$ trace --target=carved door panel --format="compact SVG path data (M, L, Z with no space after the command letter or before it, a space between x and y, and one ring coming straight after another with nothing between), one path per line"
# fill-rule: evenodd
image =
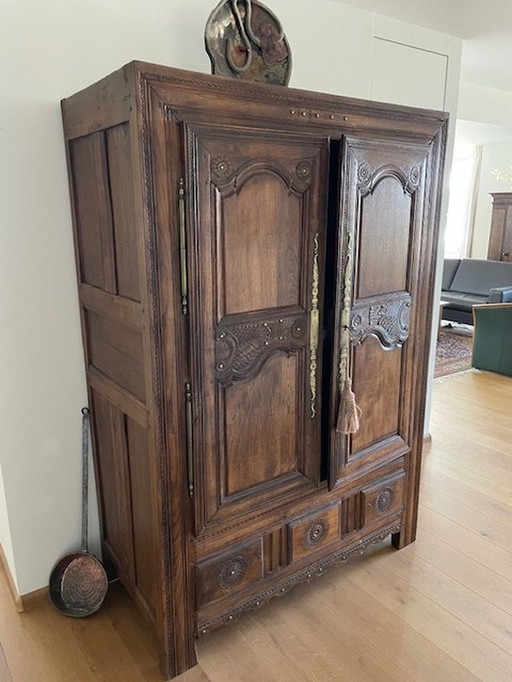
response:
M328 154L326 139L262 129L207 127L186 125L189 209L188 231L191 290L192 364L194 415L194 449L196 532L213 523L229 523L317 487L320 474L320 386L322 347L322 273L324 257Z
M419 304L428 288L422 269L429 240L422 237L421 225L425 208L430 160L429 147L371 141L345 140L341 175L338 270L340 274L339 295L336 308L334 349L338 371L333 380L331 419L331 485L348 476L410 452L418 426L414 423L419 406L413 396L415 382L422 382L429 342L419 334L419 328L430 315L426 302ZM342 390L346 378L351 378L353 391L360 411L360 426L357 432L347 435L336 431L337 412L340 408Z

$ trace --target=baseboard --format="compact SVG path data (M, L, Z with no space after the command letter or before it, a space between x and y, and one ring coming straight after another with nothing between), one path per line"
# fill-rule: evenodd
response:
M16 609L16 611L20 613L24 611L23 602L21 597L18 592L7 561L4 550L2 545L0 543L0 561L1 567L5 574L7 579L8 587Z
M46 600L48 593L48 586L23 595L19 594L10 570L2 545L0 543L0 567L4 572L6 576L9 589L11 595L17 612L21 613Z
M41 603L48 601L48 588L47 586L34 591L20 596L22 604L22 610L27 611Z

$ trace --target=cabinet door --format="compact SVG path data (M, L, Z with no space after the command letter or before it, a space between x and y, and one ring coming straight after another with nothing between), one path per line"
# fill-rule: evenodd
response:
M431 149L427 145L399 144L387 141L365 141L345 139L341 165L341 177L338 261L339 282L336 310L334 353L339 376L333 376L331 423L331 484L400 456L407 458L422 432L423 398L427 368L431 311L431 282L433 251L433 187L429 180L432 170ZM352 381L352 387L360 413L360 427L356 433L345 435L336 430L337 413L342 402L341 389L347 375Z
M185 127L187 155L188 237L191 290L192 371L194 412L194 449L196 532L213 523L229 523L316 488L320 479L320 392L324 243L328 156L327 140L265 129L206 127L191 125Z

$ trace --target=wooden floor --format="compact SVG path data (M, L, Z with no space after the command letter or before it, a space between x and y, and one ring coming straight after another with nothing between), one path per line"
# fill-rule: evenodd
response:
M512 379L489 373L474 371L442 378L435 381L432 426L433 441L425 453L422 501L417 542L398 552L385 543L363 557L330 571L312 585L301 586L227 628L213 633L198 643L199 665L179 678L179 682L330 682L335 680L355 682L417 681L432 682L511 682L512 671ZM156 650L150 633L120 588L111 588L106 605L98 615L82 620L66 619L44 603L23 614L16 614L3 574L0 579L0 682L159 682Z

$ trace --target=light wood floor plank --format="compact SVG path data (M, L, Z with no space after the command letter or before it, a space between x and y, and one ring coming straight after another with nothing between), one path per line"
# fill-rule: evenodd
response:
M475 594L480 595L496 607L505 611L512 617L512 577L508 579L492 571L487 567L453 547L449 544L422 530L415 543L415 553L426 561L450 576L456 576L457 581L474 592Z
M429 468L425 468L421 490L422 490L422 501L431 501L437 499L442 496L448 499L452 499L464 504L498 522L509 525L512 512L512 504L506 504L474 489L461 482L433 471Z
M511 575L511 560L510 553L479 535L442 515L422 505L418 522L418 534L425 530L439 539L445 541L458 551L474 559L484 565L488 571L497 573L505 578L510 579Z
M489 448L477 446L469 441L461 441L457 447L453 445L445 447L442 451L437 450L432 452L428 457L427 462L427 467L437 459L441 459L455 464L466 469L479 476L489 480L489 481L500 480L502 484L511 485L512 481L512 475L511 466L512 458L508 455L497 453Z
M435 458L431 458L425 465L425 468L431 469L444 475L449 478L464 482L464 484L476 490L501 502L506 505L510 505L511 495L510 487L503 483L497 478L488 478L461 466L451 461L446 461L442 462Z
M398 576L386 566L377 566L371 562L361 562L357 567L357 572L352 565L346 579L377 598L384 605L436 645L444 652L466 668L472 674L485 682L510 682L510 672L512 668L512 654L507 652L463 622L438 603L418 591L409 581Z
M407 624L391 610L380 603L375 597L347 582L343 572L332 571L318 587L312 599L321 600L324 614L329 615L329 627L334 627L340 619L340 614L349 614L350 626L356 633L358 637L367 638L383 655L388 656L398 664L410 678L418 682L429 682L433 680L448 679L452 682L467 682L478 679L469 673L465 667L457 663L429 640ZM395 551L390 547L382 547L382 560L386 561L387 556Z
M510 526L495 520L467 505L450 498L441 495L439 496L425 494L422 498L421 504L432 511L440 514L491 542L509 552L512 552L512 534ZM512 565L512 553L509 559Z
M2 646L0 644L0 680L3 682L12 682L12 677L6 661Z
M284 629L294 633L300 640L302 649L295 653L302 657L304 666L310 669L313 661L315 666L314 680L320 682L333 679L354 679L363 682L374 682L374 680L401 681L410 679L391 659L384 655L365 637L352 628L348 619L343 618L341 610L333 617L333 613L324 608L320 608L315 595L310 595L311 589L305 591L302 587L299 593L290 597L290 603L296 602L296 608L277 609L278 604L272 607L277 610L275 614L262 614L265 623L271 615L278 615ZM321 638L317 637L320 629L323 633Z
M391 560L385 560L385 567L393 572L403 581L423 595L427 597L461 621L502 648L505 652L512 653L512 636L510 615L505 611L497 607L461 583L457 576L450 576L419 556L414 545L404 551L394 553Z

